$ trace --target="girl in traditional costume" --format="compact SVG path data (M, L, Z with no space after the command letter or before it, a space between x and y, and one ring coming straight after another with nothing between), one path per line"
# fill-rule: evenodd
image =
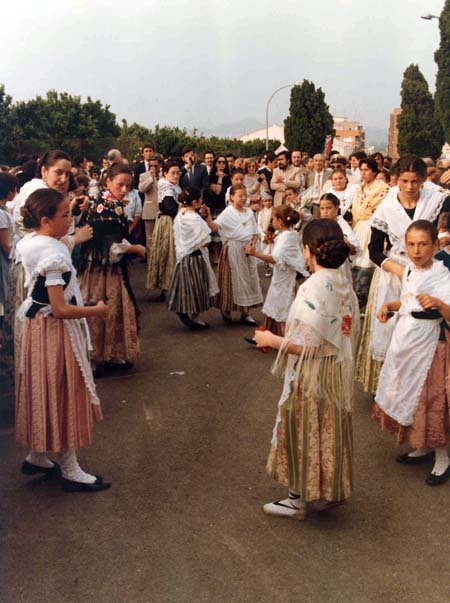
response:
M339 198L332 193L326 193L320 197L319 206L320 218L331 219L336 221L342 229L344 235L344 239L347 243L349 247L349 259L344 263L343 268L346 272L349 279L352 280L351 263L360 251L359 240L355 233L347 221L343 218Z
M25 273L25 285L29 295L18 310L21 327L19 351L19 369L16 386L16 439L21 446L32 449L21 467L25 475L45 474L58 475L61 471L63 488L68 491L95 491L107 489L110 485L100 477L83 472L77 461L76 449L91 444L93 423L102 418L100 405L96 392L88 354L90 340L85 318L107 319L108 308L101 300L93 307L83 307L82 298L68 248L59 240L67 233L71 220L69 201L65 195L53 189L39 189L29 196L23 209L24 226L35 231L22 238L19 247ZM60 466L49 459L48 453L59 453Z
M415 220L424 219L436 223L440 214L450 209L450 198L445 191L422 187L426 177L426 166L422 159L414 155L405 155L399 159L396 169L398 185L391 188L386 198L375 212L371 221L371 237L369 245L370 258L377 267L371 285L361 339L357 363L356 379L363 384L364 390L374 395L377 389L378 379L392 333L394 322L382 323L376 319L376 314L383 303L400 298L400 292L404 269L409 260L405 248L405 233L409 225Z
M176 258L173 229L173 222L179 208L178 197L181 192L181 188L178 184L181 172L178 162L168 160L163 167L163 176L158 182L158 201L159 213L153 233L147 276L147 289L161 289L160 301L165 301L176 262Z
M404 464L416 464L434 460L434 467L425 482L430 485L440 485L450 478L450 464L447 448L450 438L450 338L448 324L450 320L450 272L442 262L433 259L437 246L437 228L428 220L417 220L406 229L406 250L410 261L405 268L402 280L400 299L386 302L381 306L377 314L378 320L384 324L398 311L398 317L380 375L373 412L373 416L383 430L396 434L398 443L407 443L414 450L397 457L397 461Z
M141 245L133 245L128 242L128 221L124 211L124 202L132 182L132 171L123 163L115 163L109 168L106 180L107 187L91 205L86 218L86 223L92 227L94 234L93 238L82 246L78 268L79 282L85 304L96 303L100 300L108 303L110 314L110 321L104 322L93 317L88 318L93 348L91 359L95 365L96 376L101 376L104 369L125 369L130 367L137 357L139 350L137 308L129 277L129 255L134 253L145 257L146 249Z
M363 183L357 187L352 204L352 226L358 239L360 251L355 259L353 268L355 287L359 302L361 311L365 311L370 286L375 267L369 256L368 246L371 235L371 225L370 221L376 209L387 195L390 186L385 183L376 179L378 168L374 158L365 158L360 161L360 172Z
M272 209L272 223L277 233L272 251L268 254L257 251L256 246L249 246L245 249L246 253L260 259L267 264L273 265L273 274L271 282L262 310L264 317L263 327L277 335L283 335L286 321L291 306L295 296L295 285L297 273L306 278L309 274L306 269L303 256L300 247L297 233L293 228L300 220L300 214L289 206L278 206Z
M257 268L256 258L245 253L246 245L255 245L259 235L257 224L252 210L246 206L247 196L245 185L233 185L230 190L231 203L213 222L209 209L205 208L208 225L213 231L218 231L223 244L218 266L218 284L220 291L218 296L217 305L221 311L223 319L228 325L232 322L231 311L240 311L242 324L255 327L258 323L249 315L249 308L260 306L263 300Z
M303 520L308 511L319 511L346 500L351 494L353 485L352 468L353 461L352 424L354 350L358 335L359 317L357 298L347 277L339 268L348 257L349 250L339 226L334 220L314 220L305 226L303 238L305 260L312 274L300 287L289 313L284 338L267 331L255 331L255 338L259 347L271 347L280 350L275 369L285 360L284 387L279 403L267 468L269 475L288 489L288 498L263 505L263 511L268 514Z
M174 238L177 261L168 293L169 310L177 313L181 321L192 330L199 330L209 328L208 324L199 319L198 315L207 310L214 304L215 297L219 291L216 278L211 266L207 245L211 242L211 230L198 212L202 203L202 193L198 188L189 186L177 197L181 207L174 221Z

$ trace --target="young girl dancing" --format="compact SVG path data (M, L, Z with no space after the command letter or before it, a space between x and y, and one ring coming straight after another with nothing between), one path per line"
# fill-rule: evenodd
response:
M272 209L272 222L277 233L272 252L269 254L258 252L255 247L250 245L246 247L245 252L260 259L267 264L274 266L272 280L262 310L264 317L263 326L276 335L283 335L286 319L295 296L294 292L297 273L305 277L310 276L305 267L304 259L299 244L297 232L292 229L300 220L300 214L290 207L281 205Z
M141 245L133 245L128 242L128 220L124 211L124 205L132 183L132 173L128 166L117 162L108 169L106 183L107 187L91 205L87 213L86 222L93 228L94 234L93 238L82 246L78 268L78 274L84 302L88 304L101 300L108 301L111 320L106 323L90 317L88 321L92 339L93 349L91 357L98 377L102 376L104 369L121 370L131 367L139 352L138 325L138 310L129 276L130 254L136 253L145 258L146 249Z
M178 201L182 206L174 220L174 237L177 261L171 281L168 295L169 305L169 311L176 311L181 321L192 330L209 329L209 325L198 318L199 313L207 310L213 305L215 297L219 291L216 278L211 266L207 246L211 239L211 230L198 213L202 203L202 194L199 188L189 186L178 196Z
M285 360L284 387L279 403L267 468L269 475L288 489L288 498L263 505L266 514L303 520L308 511L319 511L348 498L352 490L352 414L354 350L358 336L359 318L358 302L350 282L339 268L347 259L349 250L339 226L334 220L312 220L305 226L303 238L305 260L313 274L300 286L288 316L284 339L268 331L255 331L255 338L259 347L271 347L280 350L275 369Z
M380 375L373 412L373 416L383 430L395 433L399 444L406 443L415 450L397 457L397 461L406 464L418 464L434 459L434 467L426 479L428 485L440 485L450 478L450 465L447 448L450 438L450 387L449 380L450 358L450 337L446 321L450 321L450 273L443 263L433 259L438 240L436 227L427 220L416 220L406 230L406 250L411 263L407 265L404 272L400 299L384 303L378 311L377 318L382 323L387 322L396 311L399 315Z
M16 384L16 439L19 444L31 450L22 466L22 472L27 475L43 474L58 475L61 470L63 488L68 491L83 491L92 492L109 488L110 484L103 481L101 477L85 473L77 463L76 449L91 444L93 423L102 418L100 403L97 396L88 355L89 337L85 319L89 317L106 320L109 308L101 300L93 307L83 307L82 298L68 248L59 240L66 234L71 223L69 201L65 195L53 189L38 189L29 196L22 210L24 227L35 230L18 242L24 269L28 296L19 309L21 324L21 337L19 349L19 373ZM60 467L49 459L48 453L59 453Z
M319 203L320 218L331 219L336 221L342 229L344 235L344 239L349 247L349 259L345 262L343 266L347 273L348 278L352 280L351 264L350 261L355 258L356 254L361 250L358 238L351 227L341 214L340 201L338 197L332 193L326 193L321 196Z
M232 323L231 311L236 310L241 311L241 324L256 327L257 323L249 314L249 308L260 306L263 300L257 269L256 258L245 254L246 245L255 245L259 234L253 211L246 207L247 193L244 185L233 185L230 190L230 198L232 203L213 222L209 209L205 205L204 212L210 229L219 232L223 245L219 260L218 275L219 294L217 304L222 313L223 320L228 324Z

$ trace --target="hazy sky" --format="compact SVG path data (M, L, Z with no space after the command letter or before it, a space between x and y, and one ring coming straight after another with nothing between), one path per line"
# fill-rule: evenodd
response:
M439 43L438 22L419 19L425 13L440 14L445 0L134 0L127 2L112 0L24 0L15 3L9 0L2 5L1 63L0 80L15 100L29 99L50 89L91 97L108 104L118 117L150 127L156 124L205 128L252 117L264 122L267 99L277 87L307 78L323 88L332 113L358 119L366 126L387 127L390 110L399 105L402 74L409 63L417 63L434 90L436 68L433 54ZM270 123L281 123L289 110L289 91L281 91L271 103Z

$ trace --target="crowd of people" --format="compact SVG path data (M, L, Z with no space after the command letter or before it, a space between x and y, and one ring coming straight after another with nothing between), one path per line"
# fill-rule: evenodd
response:
M354 152L348 159L336 152L311 156L299 150L268 152L255 159L207 151L200 160L192 147L183 148L180 157L162 157L151 142L144 145L142 161L132 168L119 149L111 149L97 168L82 155L73 160L62 150L50 150L39 157L20 157L15 167L0 166L0 288L2 421L15 420L16 442L29 451L22 465L23 474L57 477L67 492L93 492L110 488L108 480L85 472L77 461L77 450L91 443L94 423L102 417L95 381L106 373L129 370L139 357L139 310L130 275L136 262L146 262L146 287L180 319L180 328L203 332L211 327L201 315L215 306L228 326L238 313L241 324L253 328L246 341L265 352L277 349L274 371L285 375L267 465L268 474L287 488L287 498L263 505L267 514L299 519L344 502L352 493L352 419L354 378L374 397L373 420L410 448L396 458L402 464L432 463L426 484L438 486L450 479L450 464L447 447L450 439L450 193L450 162L404 155L395 162L379 153ZM262 306L263 323L260 327L252 310ZM262 278L269 286L264 300Z

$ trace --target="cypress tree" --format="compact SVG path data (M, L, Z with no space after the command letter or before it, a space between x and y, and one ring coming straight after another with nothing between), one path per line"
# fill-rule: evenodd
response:
M398 149L400 154L414 153L420 156L429 156L435 158L439 157L444 140L443 132L439 122L434 113L434 103L426 81L419 69L418 65L410 64L404 73L401 90L401 104L402 112L398 119Z
M435 97L435 111L444 132L445 140L450 143L450 0L446 0L445 4L439 19L440 35L440 47L435 53L435 60L438 66Z
M305 151L312 155L316 153L323 152L327 135L334 135L333 118L325 101L325 95L321 88L316 88L313 82L304 79L301 85L294 85L291 91L289 115L284 122L285 145L290 149L297 148Z

